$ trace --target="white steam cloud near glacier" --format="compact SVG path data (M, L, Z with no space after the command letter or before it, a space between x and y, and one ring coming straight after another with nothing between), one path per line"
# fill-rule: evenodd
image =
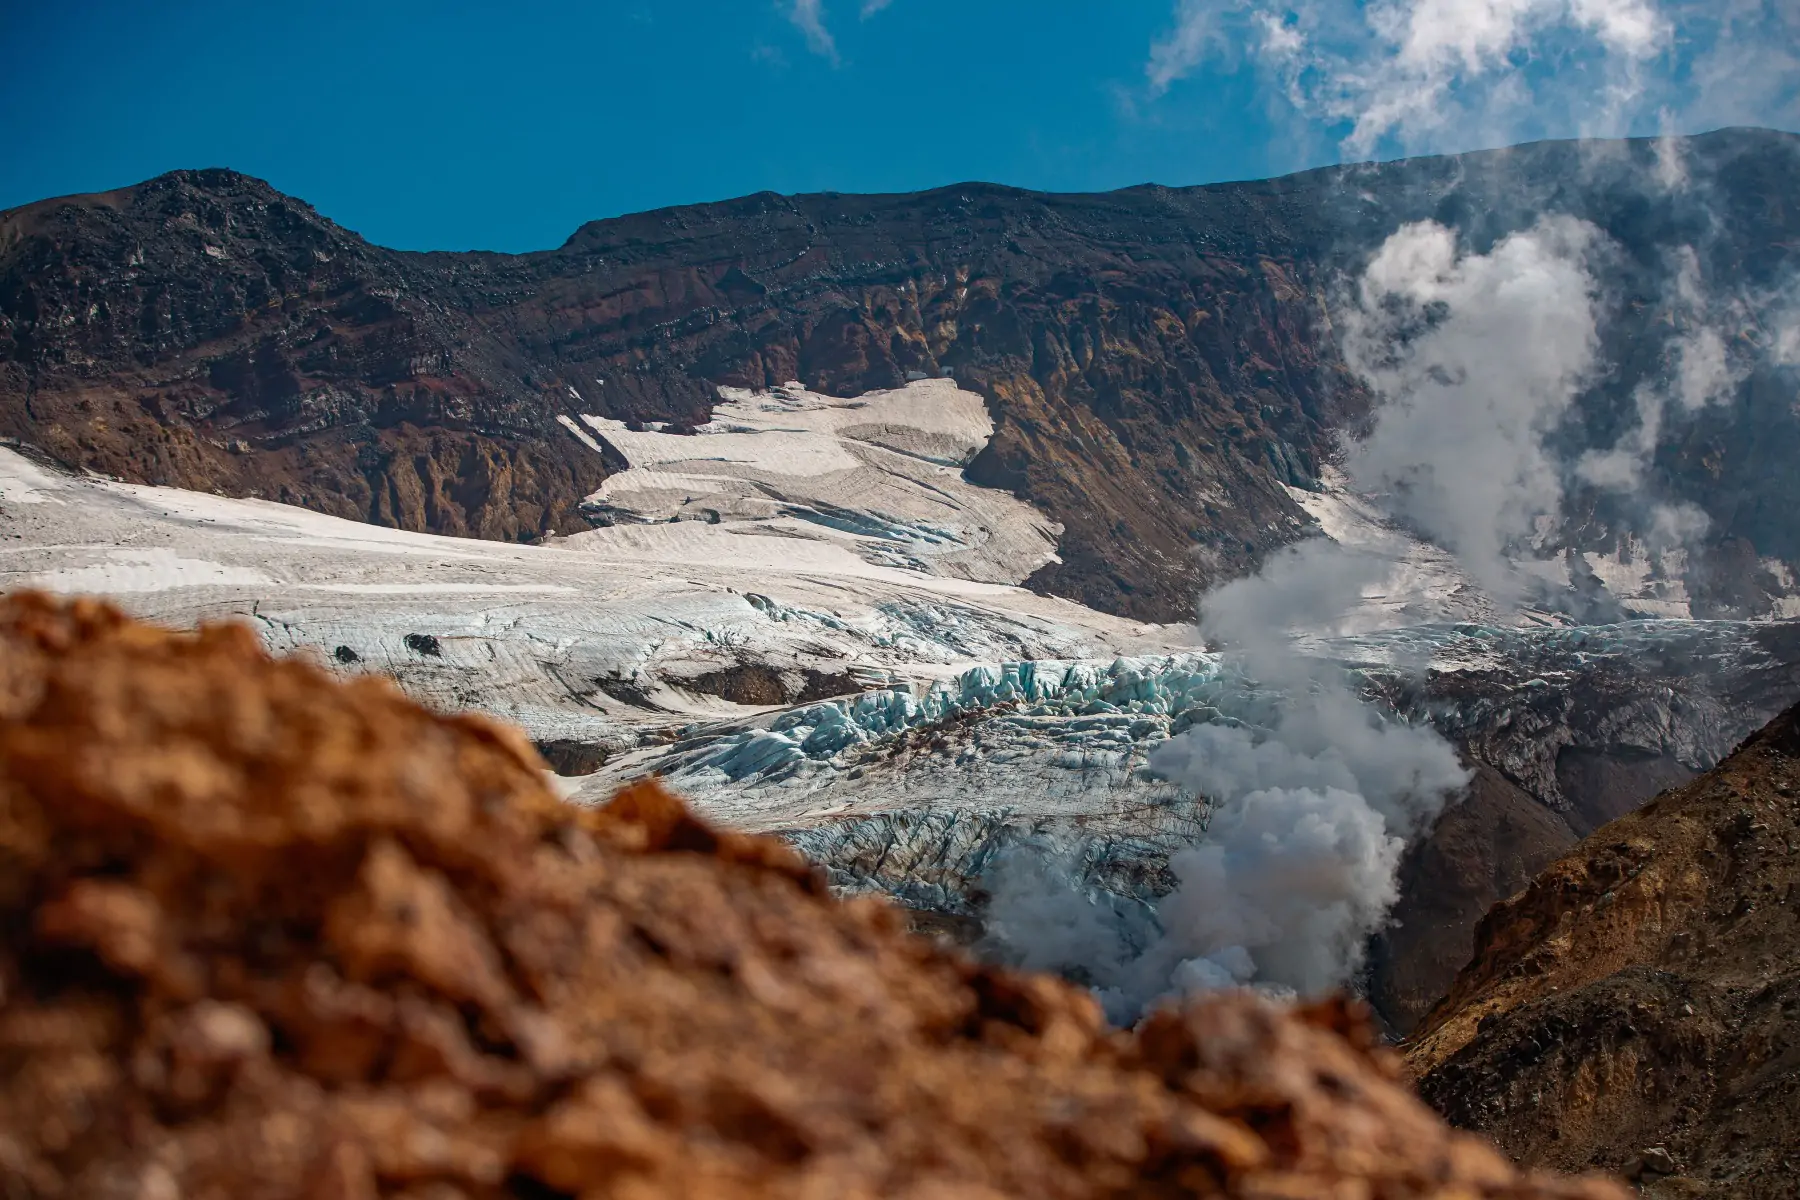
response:
M1532 533L1540 518L1557 516L1561 501L1561 470L1543 445L1545 436L1562 420L1593 371L1598 339L1593 280L1583 259L1601 235L1589 224L1565 217L1541 219L1531 230L1504 239L1488 255L1459 255L1454 233L1438 224L1408 225L1389 239L1365 270L1343 339L1347 360L1381 397L1370 437L1349 447L1345 469L1362 490L1382 496L1391 514L1454 554L1490 595L1504 603L1519 600L1506 558L1507 545Z
M1093 982L1115 1019L1127 1020L1160 997L1193 989L1246 984L1281 991L1315 993L1352 980L1397 897L1397 875L1404 847L1468 781L1454 748L1429 726L1407 724L1364 702L1338 667L1297 651L1295 634L1340 633L1382 565L1334 542L1317 538L1274 554L1257 575L1218 587L1202 600L1200 630L1222 652L1228 676L1245 680L1242 722L1198 724L1164 744L1152 764L1214 804L1207 839L1170 859L1177 887L1159 903L1154 924L1137 927L1091 904L1050 865L1020 854L1001 866L990 888L989 925L995 940L1026 966L1077 971ZM1345 467L1355 487L1457 556L1469 574L1502 598L1513 588L1505 551L1560 511L1561 475L1543 443L1594 374L1598 339L1595 287L1586 259L1602 236L1592 226L1567 218L1548 218L1478 254L1459 247L1452 231L1430 222L1405 226L1384 243L1359 280L1344 324L1345 358L1371 387L1377 407L1367 436L1346 448Z
M1223 656L1224 677L1243 681L1226 720L1197 725L1171 739L1153 757L1153 767L1214 805L1206 839L1170 858L1176 885L1149 916L1093 904L1056 865L1021 852L1001 864L990 886L989 926L995 946L1031 968L1068 970L1092 981L1115 1020L1129 1020L1159 998L1198 989L1242 985L1310 994L1352 981L1396 900L1400 855L1468 781L1455 750L1431 726L1407 724L1361 698L1342 669L1298 650L1297 635L1349 634L1365 588L1381 584L1386 565L1322 537L1276 552L1253 577L1224 584L1201 599L1200 631ZM1345 361L1370 389L1374 406L1366 435L1344 446L1343 467L1351 485L1395 521L1441 546L1503 608L1531 600L1514 560L1562 520L1567 486L1600 487L1635 507L1650 550L1686 548L1707 530L1704 512L1653 499L1648 470L1665 420L1726 401L1748 374L1718 323L1737 303L1707 296L1695 252L1678 250L1658 321L1669 328L1661 370L1633 394L1638 421L1612 444L1569 457L1551 444L1582 394L1602 377L1597 265L1619 251L1597 227L1569 216L1547 216L1478 254L1433 221L1405 225L1384 242L1346 293L1336 320ZM1800 306L1764 297L1754 307L1773 311L1771 360L1800 364Z

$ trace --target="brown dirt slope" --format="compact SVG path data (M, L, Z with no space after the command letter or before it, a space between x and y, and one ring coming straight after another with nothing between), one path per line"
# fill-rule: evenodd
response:
M1715 770L1600 829L1482 920L1473 958L1407 1051L1424 1097L1457 1125L1486 1132L1521 1161L1566 1169L1639 1167L1648 1192L1660 1196L1785 1197L1794 1195L1800 1136L1800 893L1800 709L1795 707L1748 741Z
M1291 1011L1239 996L1153 1017L1133 1036L1105 1031L1088 994L1056 980L987 969L903 933L887 907L836 902L781 844L709 829L654 785L627 792L602 811L567 807L544 789L540 762L517 734L476 719L435 717L374 678L341 685L302 661L271 661L239 627L175 634L135 624L100 604L21 596L0 603L0 1192L13 1197L586 1197L1077 1197L1094 1196L1621 1197L1614 1185L1520 1175L1481 1140L1449 1131L1394 1080L1399 1065L1340 1002Z

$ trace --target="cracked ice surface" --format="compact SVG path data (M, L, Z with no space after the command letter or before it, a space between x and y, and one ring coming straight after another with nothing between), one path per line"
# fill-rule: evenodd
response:
M1204 652L1095 661L1034 660L980 664L926 686L903 682L862 694L774 712L749 721L697 727L672 746L649 748L611 763L582 792L596 796L624 780L653 770L708 808L746 826L768 828L849 814L899 802L983 810L1001 807L1023 814L1100 819L1117 801L1130 807L1182 801L1180 791L1147 771L1148 754L1174 731L1215 714L1233 688L1222 679L1217 658Z
M330 517L292 506L64 475L0 447L0 586L107 594L141 616L177 624L228 616L249 617L274 650L314 650L333 670L386 672L419 699L446 708L476 708L519 723L535 738L576 738L619 751L673 736L695 721L758 713L683 686L698 676L750 662L799 679L812 670L878 685L908 681L923 690L981 660L1102 657L1181 646L1186 630L1138 625L1014 587L881 565L834 535L803 539L736 524L619 525L541 547L409 533Z
M631 776L661 770L715 818L786 835L848 887L880 888L918 905L963 912L984 870L1014 844L1036 843L1097 888L1138 900L1165 890L1168 854L1203 837L1207 806L1149 770L1153 750L1188 722L1218 719L1266 725L1280 698L1226 678L1185 628L1143 626L982 578L967 565L988 554L1013 579L1041 561L1049 528L1011 497L972 487L953 466L989 435L962 393L939 385L907 387L865 406L794 392L731 399L713 433L690 436L588 423L574 432L613 441L634 465L601 494L617 524L538 547L409 534L275 504L66 476L0 447L0 586L108 593L137 614L177 624L218 616L248 616L273 649L315 653L332 671L381 671L428 704L493 712L541 739L568 738L603 747L612 758L598 775L562 786L586 799ZM1562 803L1555 766L1563 748L1621 750L1707 767L1800 687L1800 626L1671 620L1570 628L1555 614L1525 614L1534 627L1505 628L1435 552L1378 523L1332 488L1309 498L1327 534L1389 556L1396 568L1358 617L1359 635L1306 641L1306 653L1341 664L1365 692L1405 719L1429 720L1554 806ZM813 671L864 693L795 707L746 708L697 690L701 676L751 663L771 670L794 695ZM872 463L897 463L858 500ZM1613 572L1623 592L1657 583Z
M922 691L903 685L736 722L694 726L680 741L620 758L582 789L595 798L626 777L656 771L715 813L748 827L781 831L845 887L884 890L915 906L965 913L985 871L1013 846L1031 842L1096 889L1145 902L1167 889L1168 855L1203 838L1209 808L1150 769L1151 754L1171 735L1198 721L1219 721L1266 728L1283 708L1282 696L1225 671L1215 655L1191 653L1072 662L1008 662L980 665ZM1392 718L1432 724L1556 808L1566 808L1557 773L1558 755L1567 748L1674 760L1697 772L1712 765L1800 690L1800 625L1649 620L1602 627L1524 629L1468 624L1403 629L1307 642L1306 653L1342 669L1352 684Z

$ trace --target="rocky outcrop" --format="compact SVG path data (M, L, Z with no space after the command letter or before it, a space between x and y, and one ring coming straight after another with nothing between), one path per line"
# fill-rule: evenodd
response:
M1428 670L1422 685L1404 675L1376 683L1392 702L1433 723L1459 746L1474 772L1470 787L1409 850L1403 860L1393 921L1373 945L1367 995L1395 1033L1407 1035L1446 992L1471 956L1477 924L1495 903L1511 895L1596 828L1710 768L1800 692L1800 622L1730 625L1707 623L1637 622L1608 628L1553 631L1532 637L1487 633L1498 644L1486 655L1451 644L1445 657L1464 660L1453 670Z
M1681 143L1691 184L1668 190L1652 143L1550 144L1450 158L1320 171L1272 182L1061 196L972 184L901 196L761 196L593 222L556 250L527 255L394 253L372 246L262 183L225 171L180 171L120 192L55 200L0 214L0 434L32 442L65 461L128 478L277 499L405 528L508 539L579 527L578 504L607 466L554 419L570 412L689 425L706 417L720 383L765 388L793 379L840 396L948 372L986 398L997 432L969 476L1014 491L1064 527L1059 561L1034 575L1035 586L1116 614L1185 620L1202 585L1243 574L1266 552L1309 528L1286 487L1308 487L1367 402L1338 355L1333 320L1342 278L1404 220L1450 222L1478 248L1548 212L1571 212L1605 228L1619 249L1605 264L1607 376L1582 403L1562 448L1611 444L1634 418L1636 384L1666 376L1667 305L1680 247L1693 246L1700 280L1732 315L1726 338L1749 359L1768 336L1762 314L1795 267L1800 152L1789 135L1737 129ZM1792 523L1800 438L1789 378L1762 362L1730 401L1671 422L1652 472L1654 498L1698 504L1714 527L1686 582L1704 612L1765 612L1783 587L1769 563L1800 564ZM1644 516L1581 494L1564 537L1582 548L1615 552Z
M178 172L123 191L42 203L0 215L0 430L71 464L137 481L266 498L393 526L510 541L586 527L575 508L604 478L603 464L556 425L520 361L467 316L426 291L405 257L371 246L259 181L216 170Z
M1154 1015L1131 1036L1106 1031L1090 996L1059 981L984 968L905 933L885 904L836 902L780 843L710 829L653 784L630 790L601 810L569 808L546 791L539 761L518 733L471 717L435 717L375 678L340 685L311 664L265 658L248 630L220 625L181 635L134 624L106 606L20 596L0 603L0 1187L20 1197L1119 1196L1622 1197L1613 1184L1520 1174L1479 1139L1450 1132L1396 1082L1397 1062L1341 1002L1289 1009L1240 995Z
M1485 917L1477 933L1475 954L1406 1050L1424 1096L1455 1124L1487 1133L1521 1161L1545 1166L1629 1170L1653 1196L1779 1197L1793 1195L1796 1139L1800 1139L1800 1066L1793 1052L1793 1017L1800 1008L1800 895L1795 889L1800 833L1800 708L1789 710L1709 773L1597 831Z

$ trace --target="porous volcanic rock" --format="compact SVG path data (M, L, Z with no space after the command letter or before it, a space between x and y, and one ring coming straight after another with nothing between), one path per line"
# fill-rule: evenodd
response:
M1800 716L1800 706L1779 717L1715 769L1597 831L1482 919L1473 957L1406 1051L1423 1095L1455 1124L1487 1133L1523 1162L1566 1169L1631 1170L1649 1196L1786 1198L1794 1195L1800 1128L1800 1060L1794 1034L1800 1003Z
M600 810L567 807L545 789L541 762L517 733L476 718L434 716L374 677L339 684L308 662L270 660L238 626L174 633L134 623L106 605L25 595L0 603L0 1189L21 1197L894 1197L1096 1196L1623 1197L1615 1184L1521 1174L1480 1139L1448 1130L1396 1082L1397 1062L1340 1001L1290 1009L1241 995L1156 1014L1131 1036L1106 1030L1089 995L1057 980L989 969L907 934L883 903L838 903L779 842L710 829L654 784L636 787Z

